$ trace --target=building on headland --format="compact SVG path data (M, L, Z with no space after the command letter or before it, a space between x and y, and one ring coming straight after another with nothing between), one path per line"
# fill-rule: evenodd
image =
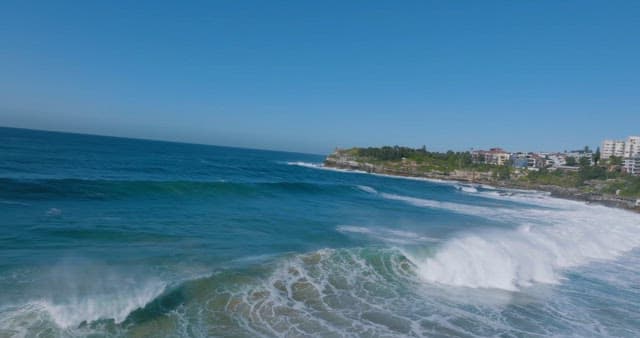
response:
M489 150L475 150L471 152L472 159L473 163L489 164L494 165L510 165L519 169L534 170L538 170L543 168L568 170L571 169L577 169L582 165L594 165L593 153L587 146L586 149L561 152L508 152L500 148L493 148Z
M624 155L625 141L619 140L603 140L601 148L601 159L606 160L612 156L621 157Z
M601 159L606 160L613 156L617 157L626 158L632 158L636 156L640 155L640 136L630 136L625 140L603 140L601 148Z
M640 155L640 136L629 136L625 142L624 147L624 152L623 157L626 158L632 158L637 156Z
M581 160L584 159L588 160L589 165L593 165L593 152L587 148L583 150L575 150L568 152L564 152L565 158L565 162L568 157L572 157L577 163L581 163Z
M481 163L495 165L504 165L508 163L512 155L501 148L492 148L488 151L482 150L475 150L471 152L472 158L473 163Z
M551 167L558 167L565 166L566 164L566 154L562 153L552 153L547 155L548 158L551 163L550 164Z
M521 152L513 153L512 152L510 161L515 168L531 170L537 170L546 167L550 163L548 158L545 153L541 153L527 152L529 153Z
M493 148L489 150L475 150L471 152L473 163L478 163L496 165L510 165L519 169L534 170L538 170L542 168L559 168L567 165L567 158L572 157L575 161L575 166L579 165L581 157L589 159L589 164L593 164L592 159L593 153L589 150L579 150L568 152L559 153L539 152L514 152L510 153L505 151L501 148Z
M640 155L636 155L638 156L624 158L623 162L623 166L622 169L629 174L639 176L640 174Z
M640 175L640 136L629 136L624 140L605 140L602 142L601 155L601 160L608 160L614 156L622 159L622 171L634 175Z

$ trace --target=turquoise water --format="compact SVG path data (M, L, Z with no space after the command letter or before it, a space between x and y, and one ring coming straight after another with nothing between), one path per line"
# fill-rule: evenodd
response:
M261 337L443 337L640 336L640 216L624 211L551 198L545 194L430 181L402 179L321 169L322 156L0 128L0 337L104 337Z

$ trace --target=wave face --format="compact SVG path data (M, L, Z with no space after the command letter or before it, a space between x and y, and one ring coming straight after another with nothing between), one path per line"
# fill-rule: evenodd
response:
M509 218L515 223L520 225L516 229L508 231L484 231L479 233L465 234L445 242L435 256L421 261L420 274L427 280L455 285L473 287L490 287L515 290L522 286L529 286L534 282L549 283L559 283L562 271L567 268L583 265L594 261L614 259L640 245L640 232L637 215L599 206L588 206L577 202L548 199L540 200L540 195L525 197L519 195L512 199L526 201L547 207L552 206L556 209L529 209L489 210L483 211L473 207L465 208L459 205L437 203L426 201L422 204L437 208L444 208L453 212L471 214L500 219ZM409 203L421 205L420 201L408 200ZM494 197L490 192L487 196ZM617 219L612 224L611 219Z
M320 165L320 156L15 130L0 129L0 337L547 337L640 337L640 218L636 213L552 198L542 193L328 170Z
M412 258L418 266L418 273L426 281L451 285L478 288L496 288L513 291L538 283L560 283L564 269L587 264L594 261L614 259L640 246L640 229L637 215L599 206L588 206L578 202L544 199L538 194L520 194L511 198L555 209L496 209L383 193L381 197L391 200L404 202L412 205L499 220L510 220L519 227L509 231L491 229L473 233L465 233L443 242L434 256ZM483 195L492 198L500 198L504 196L488 192ZM370 233L371 229L365 228L359 232ZM476 189L463 191L477 193ZM616 223L611 223L610 219L616 219Z

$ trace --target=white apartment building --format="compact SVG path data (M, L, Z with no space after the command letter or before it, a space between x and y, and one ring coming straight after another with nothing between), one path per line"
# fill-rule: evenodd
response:
M636 157L629 158L625 158L623 164L623 170L628 173L634 175L640 175L640 156L636 156Z
M556 153L552 154L549 154L548 157L552 162L552 166L554 167L565 166L566 164L566 155L561 153Z
M630 158L635 157L640 154L640 136L629 136L626 141L624 145L624 152L623 157L626 158Z
M611 156L622 157L624 156L625 145L625 141L617 140L605 140L602 142L601 155L601 159L606 160L610 158Z
M565 164L566 162L566 158L568 157L572 157L579 163L582 158L588 158L589 160L589 164L593 166L593 154L591 150L587 151L581 150L573 150L575 151L566 152L564 153L565 157Z

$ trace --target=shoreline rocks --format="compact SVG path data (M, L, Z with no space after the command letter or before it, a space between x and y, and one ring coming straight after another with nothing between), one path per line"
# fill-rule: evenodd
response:
M380 164L375 164L358 161L350 157L339 155L335 153L325 157L324 166L332 168L347 170L356 170L371 173L381 174L404 177L410 177L454 181L463 183L484 184L504 188L534 190L548 192L554 197L599 204L604 206L613 207L640 212L640 207L637 200L613 195L585 192L577 188L569 188L551 185L524 184L510 180L500 180L494 177L492 172L481 172L466 170L455 170L449 173L435 172L426 172L418 171L410 167L390 168Z

